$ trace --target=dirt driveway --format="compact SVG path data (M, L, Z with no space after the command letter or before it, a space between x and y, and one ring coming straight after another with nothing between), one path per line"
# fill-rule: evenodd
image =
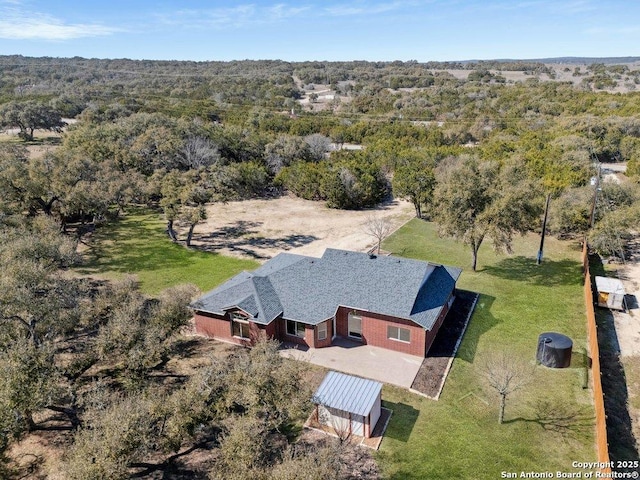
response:
M368 218L375 216L388 219L394 229L398 228L414 216L414 208L408 201L394 200L376 208L358 211L328 209L323 202L310 201L288 196L272 199L249 200L210 205L208 209L208 221L197 226L194 233L193 244L200 248L238 257L266 260L283 251L313 256L321 256L325 249L329 247L363 251L374 245L374 239L365 233L364 226Z

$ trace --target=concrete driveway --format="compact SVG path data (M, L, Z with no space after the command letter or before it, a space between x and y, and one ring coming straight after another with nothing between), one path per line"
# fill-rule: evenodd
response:
M351 374L406 388L410 388L424 359L422 357L405 354L373 346L365 345L338 338L334 340L334 346L316 349L298 346L291 344L284 344L280 352L285 357L308 362L345 373Z

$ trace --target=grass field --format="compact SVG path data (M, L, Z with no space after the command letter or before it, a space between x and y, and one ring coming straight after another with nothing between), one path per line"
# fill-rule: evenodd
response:
M534 236L517 239L513 256L497 256L486 246L480 251L478 272L470 271L471 255L467 248L450 240L438 238L432 224L413 219L386 241L383 247L397 255L430 260L462 267L464 271L459 283L460 288L482 293L439 402L432 401L398 388L384 386L383 404L394 412L377 458L386 479L498 479L503 472L572 472L572 461L593 461L595 457L593 433L593 411L589 389L583 389L586 335L578 246L547 238L543 265L535 266L538 238ZM85 254L86 261L79 272L109 278L135 273L147 293L155 293L168 286L191 281L205 291L212 288L243 269L257 268L256 262L189 250L167 240L160 214L143 211L127 215L118 222L98 230ZM479 377L478 367L491 351L506 350L534 366L538 334L545 331L558 331L574 339L572 368L557 371L536 366L531 383L508 399L504 425L497 425L497 396L485 388Z
M136 275L144 292L151 294L155 294L167 287L183 283L193 283L203 291L208 291L242 270L252 270L260 266L257 262L250 260L243 260L186 248L182 245L172 243L165 233L165 227L160 214L145 210L126 215L117 222L98 229L84 252L85 261L78 271L83 274L101 276L107 278L117 278L130 274Z
M464 269L458 287L482 293L439 402L428 400L403 390L385 386L383 392L384 404L395 412L377 458L387 479L502 479L502 472L573 472L572 461L595 460L593 410L589 389L584 388L586 332L578 247L548 238L545 245L545 256L542 266L534 265L539 239L534 235L517 239L513 256L496 256L487 244L481 249L477 272L470 271L471 255L468 248L451 240L438 238L433 225L419 220L412 220L386 241L383 248L399 255L459 266ZM479 366L492 351L508 351L534 366L538 335L546 331L562 332L574 340L574 351L571 368L558 370L537 366L528 385L508 399L504 424L498 425L497 395L485 387L478 374Z

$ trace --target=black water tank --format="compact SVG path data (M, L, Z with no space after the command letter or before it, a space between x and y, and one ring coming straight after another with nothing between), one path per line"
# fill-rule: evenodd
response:
M555 368L565 368L570 367L572 351L572 340L568 337L559 333L551 332L546 332L539 335L538 345L536 358L539 363L548 367Z

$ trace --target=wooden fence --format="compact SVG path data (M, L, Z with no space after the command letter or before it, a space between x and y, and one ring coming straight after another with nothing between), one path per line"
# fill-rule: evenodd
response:
M594 307L592 285L589 267L588 249L586 239L583 245L582 255L584 279L584 292L587 322L588 342L591 361L592 383L595 411L597 460L602 464L610 464L609 452L607 439L606 418L604 404L604 397L601 380L600 358ZM601 472L610 473L611 469L607 467L601 469Z

